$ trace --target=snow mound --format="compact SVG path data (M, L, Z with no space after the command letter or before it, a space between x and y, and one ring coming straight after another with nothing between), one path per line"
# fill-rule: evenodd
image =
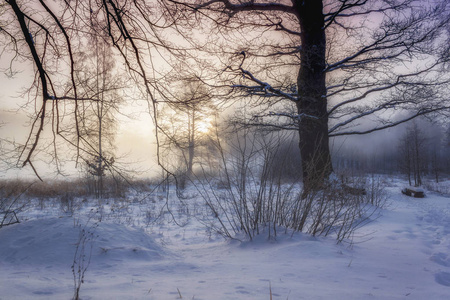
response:
M97 237L95 242L96 248L94 253L101 260L116 260L114 261L143 260L150 261L159 260L170 254L167 250L162 248L157 242L141 229L136 229L127 227L120 224L101 224L96 231Z
M19 265L43 265L47 266L64 265L70 266L73 262L77 244L84 245L84 255L91 255L91 260L100 263L136 260L144 260L149 261L160 260L169 253L161 247L148 235L142 230L138 230L118 224L89 221L83 221L67 217L62 218L38 219L5 227L0 230L0 252L1 262ZM86 237L85 242L81 242L83 235Z

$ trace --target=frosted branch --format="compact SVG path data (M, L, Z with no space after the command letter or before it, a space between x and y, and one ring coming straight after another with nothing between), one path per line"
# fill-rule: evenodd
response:
M257 79L250 71L243 69L240 65L239 69L245 78L250 80L256 83L258 85L254 86L241 85L239 84L230 86L233 88L236 88L248 90L250 94L258 95L261 92L260 96L270 97L279 96L287 99L291 101L297 102L298 100L296 94L292 94L286 93L280 90L273 87L268 83Z

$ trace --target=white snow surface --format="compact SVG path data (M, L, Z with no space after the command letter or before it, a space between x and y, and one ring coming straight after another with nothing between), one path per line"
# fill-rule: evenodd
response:
M74 278L71 268L81 231L94 238L84 242L85 263L90 259L80 291L81 299L284 299L450 299L450 197L425 190L427 198L415 199L401 194L402 182L392 181L388 189L390 205L383 208L381 216L357 232L352 244L346 243L337 244L333 237L312 237L301 233L278 234L276 241L263 234L250 242L229 241L208 230L194 217L201 207L201 199L194 196L184 201L190 205L174 209L177 216L188 214L192 217L177 218L177 225L167 211L155 219L158 201L166 201L158 197L130 200L128 205L104 202L103 211L97 212L93 203L80 203L80 209L70 217L53 205L42 209L37 206L21 214L21 223L0 228L0 299L72 299L74 291Z

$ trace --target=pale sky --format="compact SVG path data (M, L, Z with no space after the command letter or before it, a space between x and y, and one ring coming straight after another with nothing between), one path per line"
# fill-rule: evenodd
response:
M139 175L145 177L151 177L160 172L155 159L156 147L154 133L154 127L151 119L146 110L147 106L144 102L140 105L134 103L124 110L136 117L132 119L122 116L118 116L119 124L116 139L116 155L122 161L127 164L128 168L139 171ZM0 138L18 142L23 144L26 140L30 129L29 124L30 120L20 108L27 100L20 96L20 91L29 83L23 79L28 77L24 71L11 79L1 72L0 77ZM31 169L27 166L25 169L6 172L1 164L0 178L7 176L29 177L31 173ZM36 166L39 173L45 176L53 177L53 174L48 172L49 167L42 163L36 162ZM78 171L73 169L73 164L68 163L66 170L68 174L78 175Z

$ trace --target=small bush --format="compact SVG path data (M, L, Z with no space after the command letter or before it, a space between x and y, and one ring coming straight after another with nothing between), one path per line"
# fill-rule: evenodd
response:
M434 181L428 181L424 183L424 187L428 190L431 191L444 195L450 196L450 180L445 180L447 181L442 181L438 183L437 183Z
M30 184L26 185L20 181L0 181L0 228L11 224L19 222L18 214L26 208L28 202L23 195L30 187Z
M219 149L222 156L222 165L220 169L219 178L207 179L200 181L197 187L216 222L208 223L212 230L228 238L234 238L244 235L246 239L252 240L255 236L264 233L271 237L276 237L279 231L304 232L316 236L334 234L338 243L351 238L356 230L363 225L384 205L386 198L380 181L373 179L344 177L340 180L330 181L319 190L302 191L298 177L287 181L282 171L288 163L288 159L282 160L279 152L283 150L279 145L284 143L269 142L255 138L251 140L244 138L245 143L241 143L230 148L233 152L225 154L225 149Z

